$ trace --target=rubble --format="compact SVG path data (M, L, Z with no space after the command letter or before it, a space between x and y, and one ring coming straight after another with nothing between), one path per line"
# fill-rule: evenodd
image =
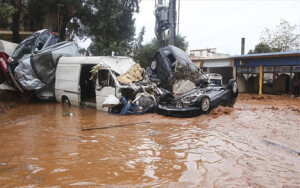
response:
M116 114L126 115L131 114L142 114L150 112L157 112L163 115L167 115L188 117L208 113L212 109L220 104L222 105L233 106L239 93L234 79L226 86L221 84L220 79L214 75L215 80L206 75L198 68L194 65L184 51L174 46L170 45L160 49L155 53L154 60L151 65L146 71L128 57L111 57L107 56L93 57L80 57L77 47L73 42L61 42L57 36L48 30L44 29L36 32L27 38L18 45L11 57L5 56L5 61L7 66L3 72L7 79L8 83L24 95L43 100L50 100L55 98L57 101L70 105L86 106ZM69 116L71 113L63 113L63 116ZM178 115L179 111L186 115Z

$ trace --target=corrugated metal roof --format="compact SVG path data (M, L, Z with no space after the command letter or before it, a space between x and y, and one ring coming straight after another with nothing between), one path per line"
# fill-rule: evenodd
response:
M261 58L273 56L277 56L281 57L288 56L297 56L299 55L300 57L300 51L291 51L287 52L280 52L268 53L252 54L245 55L231 56L228 58Z

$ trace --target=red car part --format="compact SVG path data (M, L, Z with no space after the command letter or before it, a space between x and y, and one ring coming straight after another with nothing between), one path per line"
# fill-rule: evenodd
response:
M0 52L0 63L1 71L2 71L4 76L7 77L6 71L7 69L8 63L9 65L8 60L9 56L4 52Z

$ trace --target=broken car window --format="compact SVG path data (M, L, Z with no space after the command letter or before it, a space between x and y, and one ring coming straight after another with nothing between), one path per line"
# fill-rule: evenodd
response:
M41 36L40 36L35 45L36 46L35 49L37 51L41 50L47 41L50 36L50 33L46 32Z
M109 71L107 70L99 70L98 77L98 82L99 86L108 86L109 82L108 75L109 77Z
M14 53L12 57L14 60L18 60L22 58L24 55L28 54L32 54L33 52L36 37L34 36L29 36L31 37L27 37L29 38L23 41L23 42L19 44Z
M166 56L173 67L174 62L176 62L176 59L173 54L169 51L168 50L164 50L164 52Z

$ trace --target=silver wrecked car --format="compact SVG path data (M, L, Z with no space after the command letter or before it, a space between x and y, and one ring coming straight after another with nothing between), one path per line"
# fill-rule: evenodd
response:
M26 93L39 99L45 99L54 98L54 83L56 66L58 61L60 57L65 56L78 56L80 55L76 45L72 42L61 42L59 38L53 33L46 29L44 29L34 33L21 42L15 50L8 64L6 72L9 83L19 90L22 93Z
M167 92L163 94L160 98L157 109L157 113L161 115L179 117L190 117L197 116L204 113L209 113L210 110L220 105L233 107L237 99L238 91L237 83L233 78L229 81L228 85L218 86L220 85L213 84L206 79L199 79L196 83L196 87L189 91L177 96L172 95L172 94Z

